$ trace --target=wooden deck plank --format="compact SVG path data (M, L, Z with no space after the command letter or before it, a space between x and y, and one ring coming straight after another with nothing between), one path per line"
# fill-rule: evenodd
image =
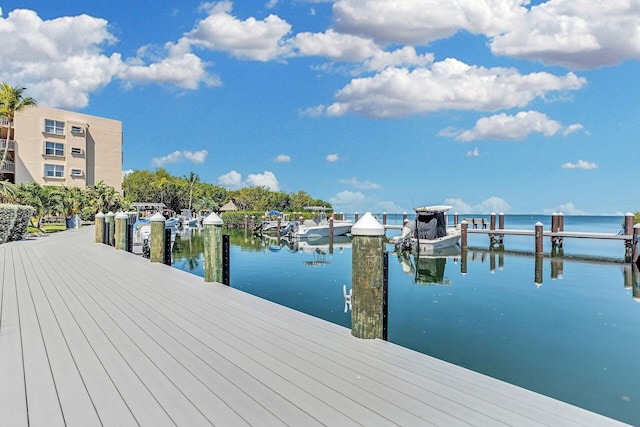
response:
M73 357L79 373L99 417L102 425L134 426L138 424L122 396L78 324L73 314L57 290L55 280L57 276L44 255L35 250L31 259L33 267L42 285L42 289L55 316L56 322L59 326L64 336L65 341ZM66 400L62 401L64 411L74 410L66 407ZM67 371L63 371L59 375L65 375Z
M125 357L110 339L110 338L74 294L66 285L58 270L59 264L55 266L51 259L42 256L45 267L55 274L54 281L57 291L70 311L85 337L111 379L118 389L137 422L141 425L151 425L156 426L175 425L175 423L149 390Z
M360 340L352 337L349 330L225 286L203 283L203 279L93 242L92 228L65 232L40 240L0 247L0 266L7 262L7 248L30 247L24 254L33 264L24 263L23 279L31 285L32 305L41 324L47 319L53 324L41 328L64 414L67 404L61 388L80 387L79 380L57 382L58 372L75 368L104 425L192 423L199 412L201 423L268 425L355 424L370 425L621 425L612 420L380 340ZM109 408L122 414L123 424L104 417ZM7 293L3 290L0 294L0 310L5 310ZM77 367L70 367L63 340ZM229 411L219 415L206 404ZM64 259L60 257L60 247L65 247ZM5 327L0 322L0 340ZM3 284L9 274L3 270Z
M59 324L42 288L43 284L39 276L38 266L34 261L33 253L24 246L18 249L25 274L32 301L36 310L51 370L64 419L66 425L100 425L100 419L84 383L72 354L69 349Z
M15 271L13 261L13 248L2 248L0 262L2 270L0 315L0 417L6 425L17 426L28 426L28 418L26 394L24 379L24 369L22 357L21 332L20 327L16 289Z
M65 422L58 397L56 386L51 370L47 351L44 342L37 311L30 292L22 259L18 247L13 251L15 272L16 292L18 301L22 340L24 372L29 420L30 425L64 426Z

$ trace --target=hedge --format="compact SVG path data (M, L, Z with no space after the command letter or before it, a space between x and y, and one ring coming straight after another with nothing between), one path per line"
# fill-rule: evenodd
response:
M19 240L23 239L26 234L29 221L35 210L33 207L20 205L0 204L0 244L10 241Z
M265 214L264 210L260 212L250 211L228 211L230 212L225 212L220 215L224 223L224 227L228 229L244 229L244 219L246 215L248 218L248 224L250 227L251 221L251 216L255 216L255 225L258 225L262 220ZM301 214L306 219L311 218L311 212L306 211L301 213L295 213L296 218L297 220ZM292 221L295 214L285 212Z

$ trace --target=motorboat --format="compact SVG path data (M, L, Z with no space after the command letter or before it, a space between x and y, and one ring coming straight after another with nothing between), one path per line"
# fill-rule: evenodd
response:
M266 212L265 211L265 215L260 223L255 226L254 232L259 233L277 232L279 226L281 229L286 227L290 222L288 217L289 215L276 210L271 210Z
M422 253L430 253L447 248L458 245L461 235L461 231L459 227L448 227L446 213L452 206L440 205L415 208L415 221L409 221L403 227L400 235L388 240L396 245L396 249L405 250L410 250Z
M281 236L287 236L299 239L316 239L330 236L331 230L330 222L326 216L326 212L331 210L330 208L313 206L304 208L313 211L313 219L309 219L305 220L301 223L297 221L290 222L286 227L281 230ZM333 236L342 236L350 232L353 222L349 220L337 220L333 219Z

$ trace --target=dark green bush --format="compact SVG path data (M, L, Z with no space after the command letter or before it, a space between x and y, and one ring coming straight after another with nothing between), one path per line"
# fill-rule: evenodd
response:
M16 215L16 219L12 230L9 235L8 241L12 241L21 240L26 236L28 228L31 218L35 213L35 209L30 206L21 205L17 205Z
M16 217L17 207L16 205L2 204L0 207L0 244L5 243L7 240L13 228Z

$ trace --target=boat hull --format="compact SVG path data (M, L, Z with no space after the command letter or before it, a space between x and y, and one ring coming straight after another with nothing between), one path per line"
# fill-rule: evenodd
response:
M424 239L410 238L410 244L411 250L417 252L425 254L430 254L458 245L461 235L460 231L456 229L447 229L447 235L434 239Z
M312 239L326 237L330 237L330 230L329 225L319 225L310 227L300 226L298 230L295 235L298 238L303 238ZM334 222L333 229L333 236L341 236L349 233L352 225L351 221L343 223L339 223Z

